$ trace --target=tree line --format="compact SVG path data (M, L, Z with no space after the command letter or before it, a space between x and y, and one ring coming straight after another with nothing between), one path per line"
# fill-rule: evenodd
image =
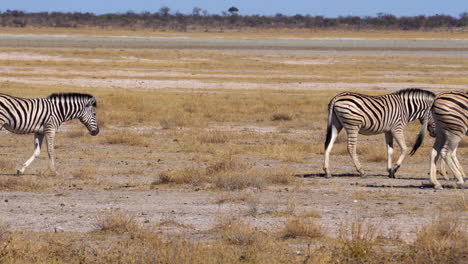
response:
M375 16L341 16L334 18L298 14L290 16L281 14L271 15L239 15L237 7L232 7L220 14L210 14L205 10L195 7L190 15L178 12L174 13L167 7L162 7L156 12L133 12L100 14L73 12L26 12L15 10L7 10L0 13L0 27L24 27L29 26L48 27L76 28L93 26L98 27L120 27L134 29L173 30L179 31L196 30L202 30L207 31L216 30L250 28L289 28L322 29L326 28L359 30L364 29L389 29L412 30L451 29L468 27L468 12L464 12L457 17L447 15L415 16L404 16L398 17L391 14L379 13Z

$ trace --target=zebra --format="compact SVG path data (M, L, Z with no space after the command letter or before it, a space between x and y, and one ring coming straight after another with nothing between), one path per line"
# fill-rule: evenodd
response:
M457 184L461 187L464 183L464 178L466 176L460 163L457 158L456 153L459 144L463 137L468 135L468 92L450 92L439 94L436 98L432 106L431 111L435 126L429 130L430 134L436 137L431 153L430 164L430 180L434 185L434 189L443 189L436 177L436 163L441 155L442 157L442 165L444 160L457 179ZM442 166L442 175L447 179L444 166Z
M21 169L17 170L17 174L23 174L25 170L39 154L44 137L46 138L48 155L50 160L49 168L52 173L56 174L54 159L54 139L56 132L61 124L72 119L79 119L93 137L99 133L99 129L96 117L96 98L90 94L70 93L54 93L45 98L20 98L4 94L0 94L0 130L3 128L13 133L22 134L34 133L34 150L33 154L23 165Z
M423 125L410 155L414 154L421 144L424 138L430 112L430 108L436 95L430 91L414 88L408 88L389 94L377 96L373 96L350 92L344 92L337 95L331 100L328 106L328 121L325 144L324 173L327 178L331 177L329 166L329 156L334 143L340 131L344 128L347 134L347 143L348 151L352 159L357 170L362 177L367 177L359 162L356 152L357 134L372 135L384 133L387 147L387 170L390 178L395 178L395 174L400 167L406 155L407 151L404 135L404 127L410 122L418 118ZM394 138L401 149L401 154L394 166L392 165L393 145Z

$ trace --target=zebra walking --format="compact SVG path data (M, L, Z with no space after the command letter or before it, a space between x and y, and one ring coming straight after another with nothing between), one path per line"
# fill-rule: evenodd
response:
M331 177L329 166L329 156L334 143L340 131L344 128L347 134L347 143L348 151L358 172L360 173L361 177L365 177L365 173L360 164L356 152L357 134L372 135L385 133L387 149L387 169L390 177L395 178L395 174L399 168L406 155L407 151L404 135L404 127L410 122L418 118L423 125L416 142L410 154L413 155L421 144L424 138L430 112L430 108L436 95L429 91L420 89L410 88L393 93L379 96L373 96L349 92L340 93L331 100L328 106L328 122L325 145L325 149L324 170L327 177ZM401 154L394 166L392 165L393 143L394 138L401 149Z
M442 158L458 180L457 184L461 186L464 184L464 180L465 174L461 165L457 158L456 152L459 144L463 137L468 135L468 92L450 92L439 94L436 98L431 109L432 116L435 123L435 130L430 128L430 133L435 135L436 139L431 152L430 173L430 179L436 189L443 189L436 177L436 163L441 155ZM446 179L445 168L442 168L442 173Z
M98 135L99 131L95 110L96 104L96 98L88 94L70 93L55 93L45 98L37 98L31 99L15 97L3 94L0 94L0 129L4 128L13 133L20 134L35 133L34 138L34 151L32 156L23 164L22 168L17 171L17 174L23 174L25 170L39 154L44 137L46 138L48 155L50 160L49 168L54 174L56 173L54 161L54 140L55 134L60 125L66 121L74 119L79 119L87 128L92 136Z

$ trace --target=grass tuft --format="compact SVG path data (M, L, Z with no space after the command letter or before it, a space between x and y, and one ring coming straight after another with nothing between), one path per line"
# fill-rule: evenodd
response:
M310 219L306 219L297 217L292 217L288 219L288 220L284 228L281 232L281 238L286 239L304 237L313 239L322 238L325 234L323 226L318 224L314 221Z
M141 235L142 231L143 231L141 225L132 217L128 214L120 210L112 210L105 213L97 219L97 223L95 225L97 231L114 233L119 234Z

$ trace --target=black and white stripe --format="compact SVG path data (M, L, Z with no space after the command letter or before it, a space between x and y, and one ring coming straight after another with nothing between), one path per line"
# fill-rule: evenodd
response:
M468 92L450 92L439 94L436 98L433 104L431 111L435 126L435 131L429 131L435 135L436 139L431 152L430 175L430 179L436 189L442 189L441 185L436 178L436 163L441 156L458 180L457 184L463 186L465 174L456 154L457 149L460 142L468 133ZM443 168L443 174L445 178L445 169Z
M55 133L62 123L74 119L79 119L87 128L92 136L97 135L99 132L95 109L96 105L96 99L92 95L75 93L57 93L51 95L46 98L35 98L31 99L15 97L3 94L0 94L0 129L3 128L11 132L19 134L35 133L34 147L35 149L33 155L23 164L22 168L16 172L21 175L25 170L39 154L44 136L47 141L47 147L50 160L50 170L55 173L54 156L54 141Z
M411 155L415 153L424 138L430 112L430 108L435 97L434 93L426 90L412 88L406 89L390 94L378 96L373 96L350 92L340 93L331 100L329 104L329 112L327 132L325 144L325 149L324 170L327 177L331 177L329 166L329 156L334 143L340 131L344 128L347 132L348 144L348 150L353 160L355 166L361 176L366 176L362 168L357 157L356 150L357 134L372 135L385 133L388 157L387 169L390 177L394 177L407 153L407 148L404 136L404 129L407 124L412 121L418 119L423 123L423 127L413 148ZM402 151L400 156L395 165L392 164L393 144L394 138Z

